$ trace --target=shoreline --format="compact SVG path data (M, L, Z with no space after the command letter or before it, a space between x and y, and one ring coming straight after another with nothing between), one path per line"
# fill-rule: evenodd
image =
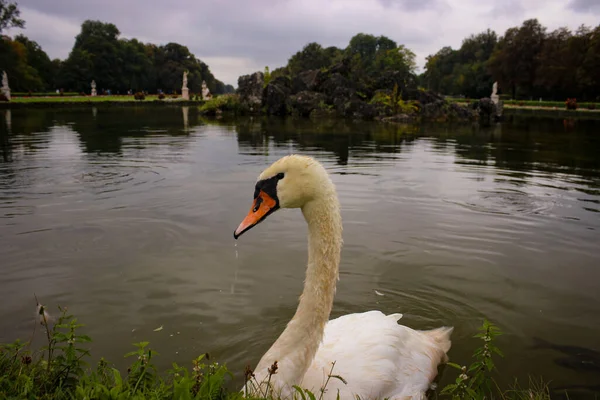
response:
M26 109L29 108L33 109L54 108L59 109L64 108L93 107L158 107L181 106L201 106L207 102L199 100L191 100L171 99L165 100L151 99L142 101L131 99L118 100L110 99L106 99L99 96L95 100L77 98L77 100L70 100L49 98L45 98L41 101L30 100L24 101L20 101L0 102L0 110ZM570 110L546 107L519 106L511 105L505 105L503 112L504 116L524 116L556 118L570 118L596 120L600 120L600 110L592 110L586 109ZM461 105L461 101L455 103Z

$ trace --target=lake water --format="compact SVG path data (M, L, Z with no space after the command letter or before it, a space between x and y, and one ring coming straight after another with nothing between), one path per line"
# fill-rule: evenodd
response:
M558 345L572 345L600 351L600 124L582 121L515 119L490 128L443 125L412 127L366 123L280 119L203 120L193 107L0 111L0 343L30 336L34 326L35 295L49 307L68 306L94 340L91 352L124 367L123 354L132 349L131 343L148 339L160 355L155 361L164 369L173 361L187 365L193 356L206 352L235 371L239 382L246 364L254 365L293 316L302 285L306 258L306 226L299 210L280 211L236 242L231 235L249 208L257 175L279 157L294 152L314 156L327 167L338 189L344 224L344 245L339 283L332 317L371 309L404 313L403 324L416 328L455 325L451 361L467 365L478 340L471 338L485 317L505 331L498 344L506 356L497 362L502 381L514 376L526 384L529 376L542 376L556 387L575 386L571 398L600 383L600 361L535 345L537 338ZM445 369L440 384L450 382L455 372Z

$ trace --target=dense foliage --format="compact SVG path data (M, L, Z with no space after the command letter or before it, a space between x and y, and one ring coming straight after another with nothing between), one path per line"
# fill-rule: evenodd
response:
M320 44L313 42L306 45L289 59L287 65L272 72L272 77L286 76L292 78L304 71L320 69L324 70L343 63L348 71L347 75L357 87L376 89L392 89L395 83L404 88L408 83L416 82L415 69L416 71L415 54L403 45L399 45L394 41L384 36L375 36L370 34L360 33L351 38L347 47L343 49L332 47L323 48Z
M188 70L188 87L193 94L201 91L201 84L204 79L210 91L215 94L233 92L234 88L216 79L206 64L194 56L186 46L174 43L159 46L141 42L136 39L121 39L119 30L114 24L88 20L82 24L81 31L77 36L72 50L66 60L51 60L38 44L22 35L11 38L7 36L0 36L0 71L5 70L9 77L11 89L16 92L55 91L62 88L65 92L90 93L90 84L92 80L96 81L98 93L108 90L113 94L125 94L130 90L134 93L142 91L155 93L159 90L169 93L181 90L183 71ZM3 28L24 27L24 22L18 18L19 14L15 4L9 4L4 0L0 0L0 34Z
M569 97L585 100L596 100L600 92L600 24L594 29L582 26L573 32L566 28L561 28L549 33L535 18L523 22L522 26L509 28L502 37L498 38L495 32L489 30L466 38L458 51L446 46L427 58L426 71L421 77L423 85L429 89L449 95L462 95L472 98L478 98L490 95L493 81L499 81L499 92L513 99L534 99L563 100Z

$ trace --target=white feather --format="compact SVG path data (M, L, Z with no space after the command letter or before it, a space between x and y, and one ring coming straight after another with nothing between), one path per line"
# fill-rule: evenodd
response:
M396 323L403 316L399 314L386 315L379 311L368 312L346 315L330 321L326 325L323 341L303 379L300 386L316 393L323 387L329 374L341 376L347 383L335 378L330 379L327 385L324 399L335 399L339 390L340 398L355 398L358 394L361 399L383 399L422 398L437 374L437 365L446 360L446 353L450 347L450 335L453 328L440 328L430 331L418 331ZM332 372L332 364L335 360L335 364Z

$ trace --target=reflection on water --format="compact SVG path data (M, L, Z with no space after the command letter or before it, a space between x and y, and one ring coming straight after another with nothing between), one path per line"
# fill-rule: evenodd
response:
M257 175L266 166L286 153L297 152L315 156L328 168L339 191L344 221L344 252L333 316L376 308L386 312L404 312L403 324L422 329L447 324L456 326L450 358L459 363L468 363L475 342L472 335L484 316L494 321L507 333L499 341L507 357L499 362L499 369L526 382L529 375L541 375L558 387L578 387L576 394L598 384L598 371L588 365L600 346L600 251L597 244L600 225L600 125L583 121L567 128L560 120L516 119L491 127L436 125L418 127L332 120L317 121L286 119L203 120L194 107L136 108L61 110L13 110L0 119L0 274L0 342L31 334L34 307L33 292L46 303L67 305L83 321L94 340L92 354L105 356L122 367L122 356L134 341L149 340L160 354L161 367L188 362L192 354L208 351L238 372L257 361L292 317L301 288L306 258L306 227L298 211L279 212L236 244L231 234L247 210ZM564 354L571 346L588 349L588 354ZM540 341L559 345L535 346Z

